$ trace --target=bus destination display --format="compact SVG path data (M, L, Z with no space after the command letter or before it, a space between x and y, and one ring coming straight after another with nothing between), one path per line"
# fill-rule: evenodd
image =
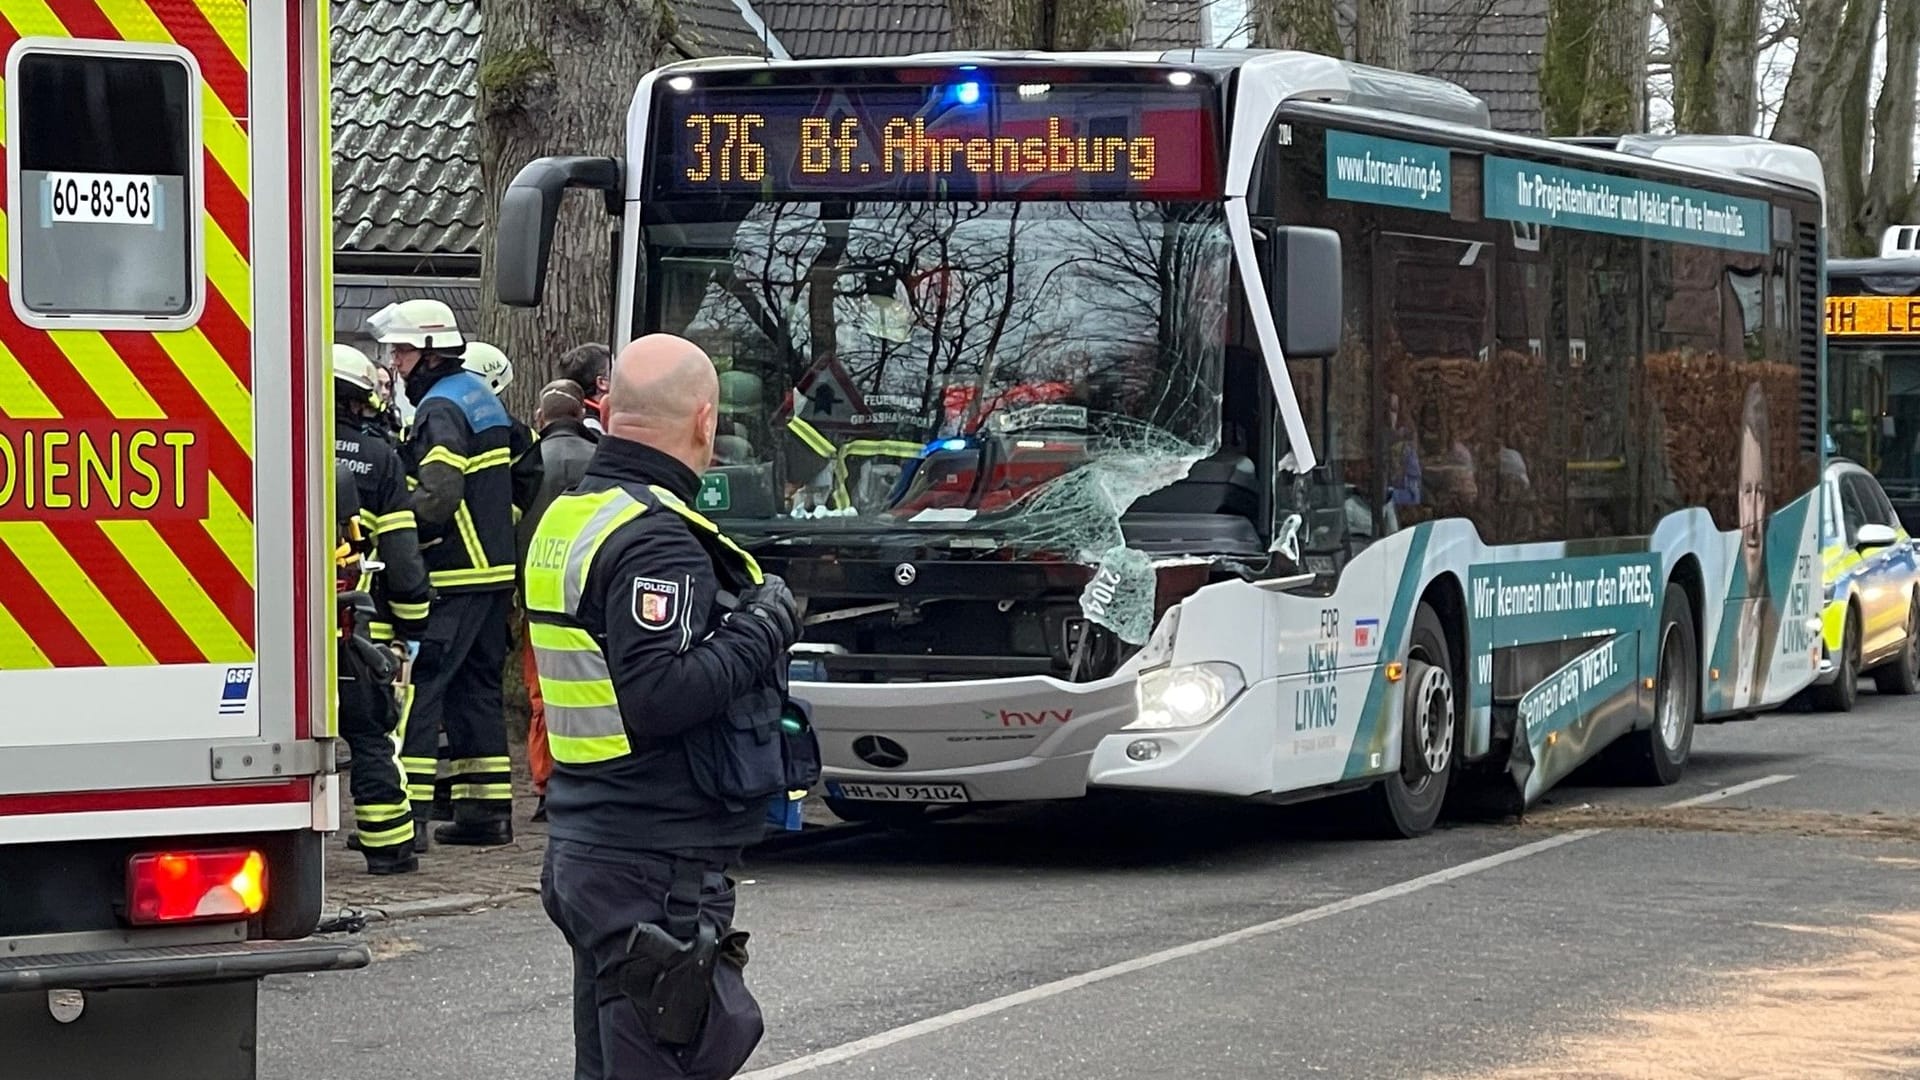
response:
M936 86L720 88L662 92L652 184L655 198L716 198L720 197L916 199L1120 198L1150 200L1202 199L1220 194L1216 124L1206 89L1163 85L1004 85L964 80Z
M1826 303L1826 333L1831 336L1920 335L1920 296L1861 295L1857 296L1829 296Z

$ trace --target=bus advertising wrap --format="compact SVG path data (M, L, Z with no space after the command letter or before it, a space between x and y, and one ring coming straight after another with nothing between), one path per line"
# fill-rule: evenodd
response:
M1326 137L1328 197L1422 210L1445 212L1450 209L1451 153L1445 148L1330 129Z
M1751 252L1765 252L1769 245L1769 214L1766 202L1656 182L1489 155L1485 161L1484 210L1486 217Z

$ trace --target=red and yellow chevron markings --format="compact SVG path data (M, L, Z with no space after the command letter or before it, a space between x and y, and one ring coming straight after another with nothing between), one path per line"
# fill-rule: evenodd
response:
M176 331L40 330L26 326L0 301L0 669L247 662L254 656L253 430L248 12L242 0L0 0L0 56L25 36L176 44L192 53L201 72L206 306L195 327ZM0 245L0 289L9 273L4 245Z

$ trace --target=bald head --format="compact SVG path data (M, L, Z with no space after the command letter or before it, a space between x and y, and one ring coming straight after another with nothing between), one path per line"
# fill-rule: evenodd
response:
M684 462L697 473L705 470L711 463L719 393L717 374L709 357L695 344L672 334L649 334L628 344L614 361L603 406L607 434L651 446Z

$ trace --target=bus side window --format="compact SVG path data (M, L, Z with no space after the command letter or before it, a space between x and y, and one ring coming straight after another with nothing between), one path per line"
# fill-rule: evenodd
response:
M203 204L199 72L190 54L178 47L149 44L107 50L96 44L63 41L33 44L12 54L7 73L9 251L11 303L23 322L40 328L179 329L194 324L204 303L205 283L201 265Z

